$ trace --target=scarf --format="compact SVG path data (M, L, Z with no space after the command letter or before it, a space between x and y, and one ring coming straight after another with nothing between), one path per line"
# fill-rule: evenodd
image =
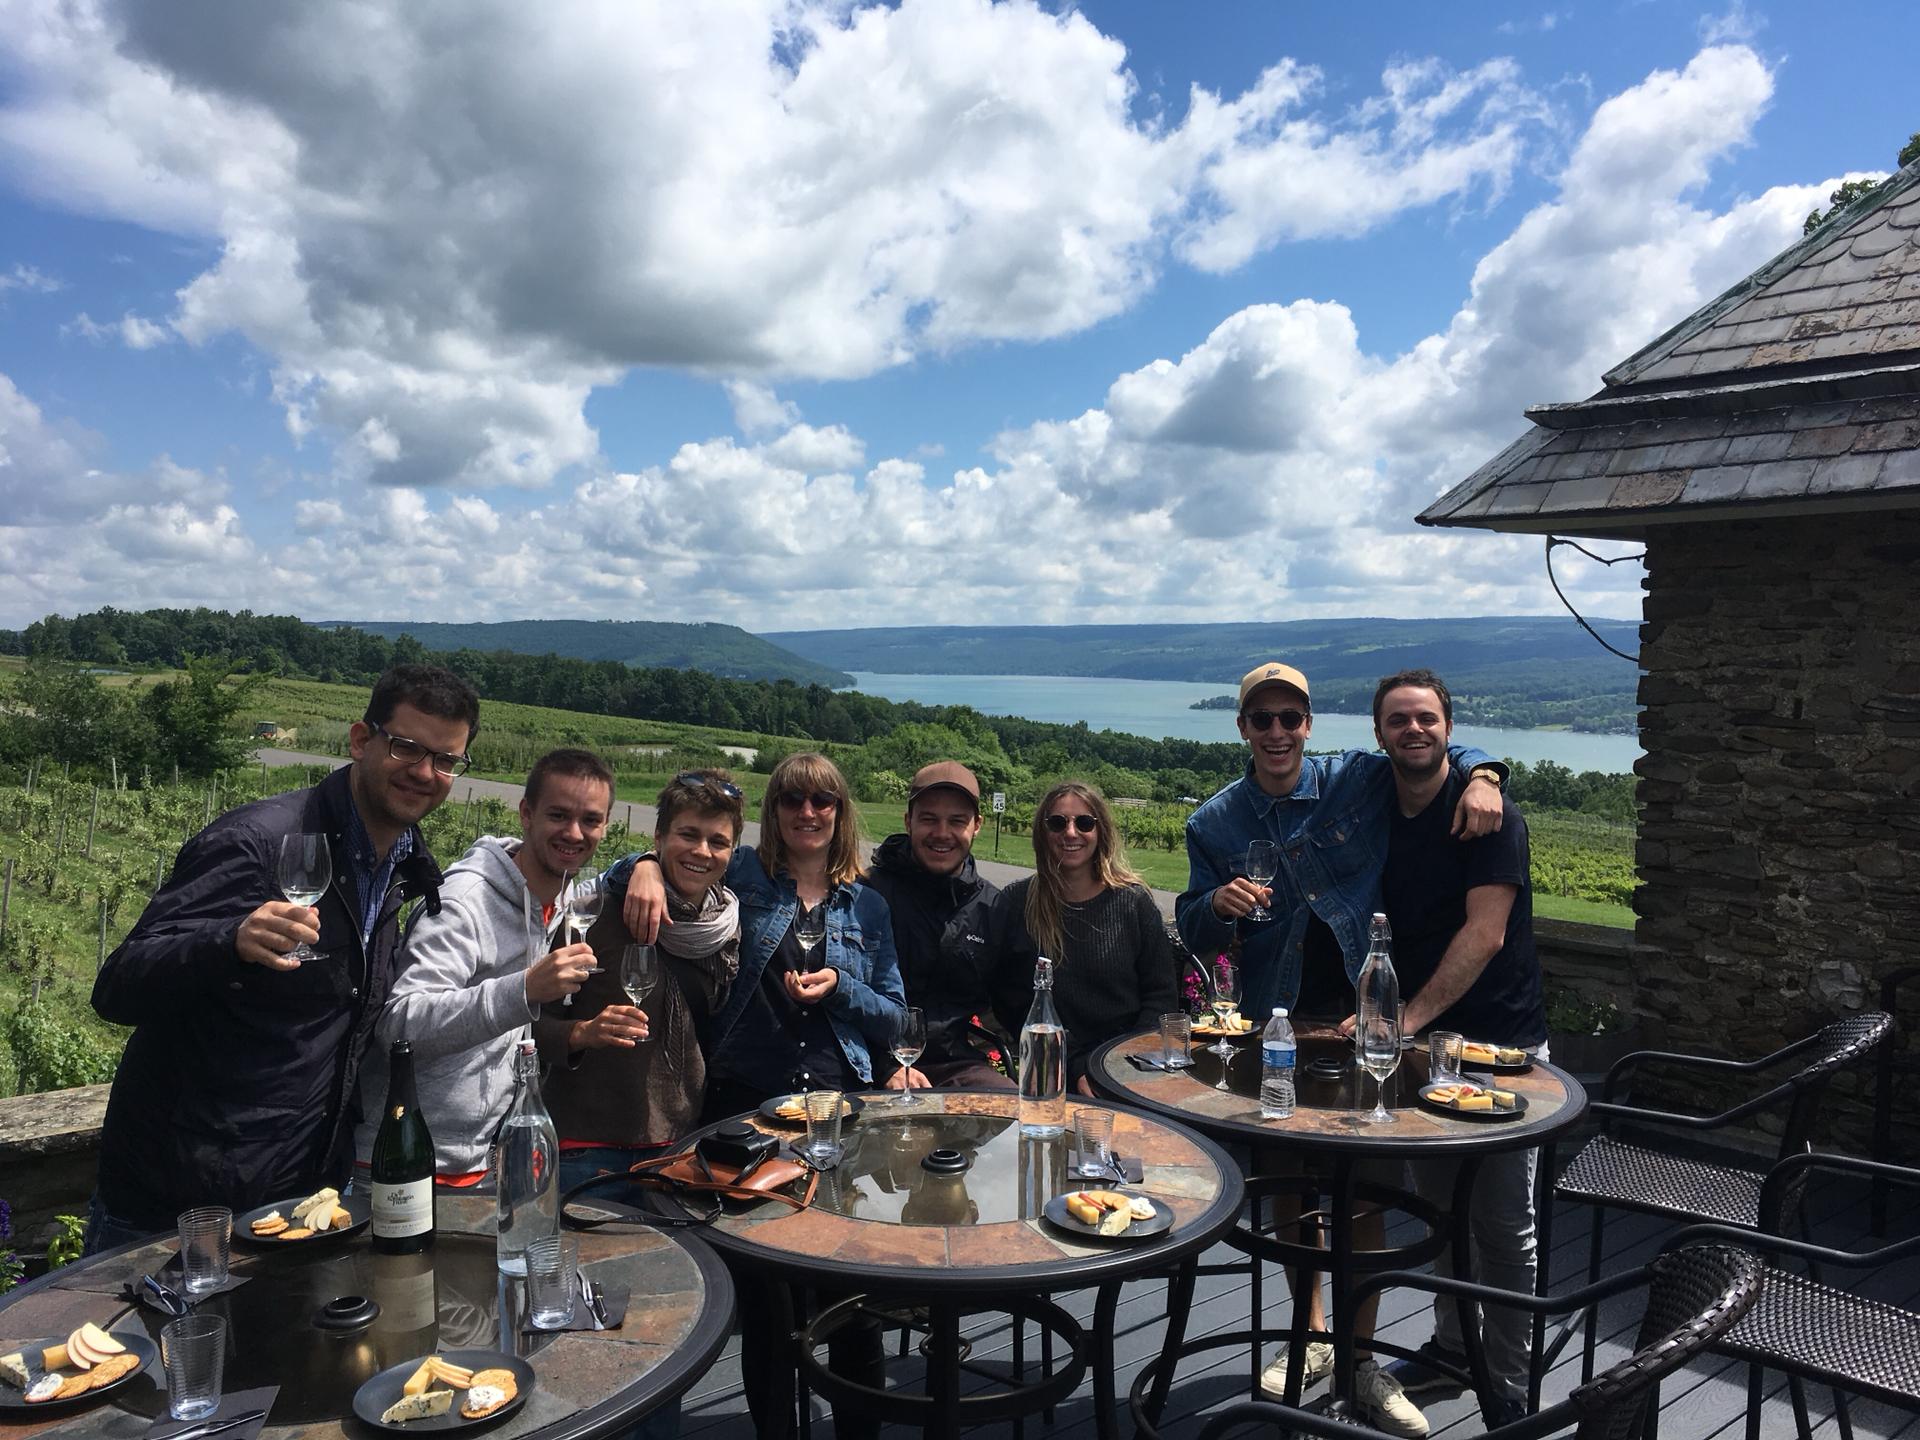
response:
M739 910L737 896L722 884L711 889L697 910L669 888L668 895L669 916L674 923L661 927L657 942L661 949L678 958L690 961L702 959L716 952L739 935Z

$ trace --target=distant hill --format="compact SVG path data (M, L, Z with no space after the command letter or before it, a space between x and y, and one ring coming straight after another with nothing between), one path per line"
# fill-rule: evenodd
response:
M315 622L321 628L345 626L390 639L409 634L430 651L503 651L532 655L551 654L594 661L612 660L635 666L695 669L726 678L753 680L787 679L839 688L853 684L852 676L838 669L815 662L728 624L630 621L532 620L492 623L338 620Z
M1442 674L1455 694L1457 717L1477 723L1525 727L1553 725L1588 731L1624 733L1633 730L1638 668L1602 650L1569 616L1420 619L1362 618L1271 623L1099 626L925 627L768 633L762 638L811 660L846 670L906 674L997 674L1083 676L1220 683L1230 689L1246 671L1264 660L1282 659L1301 668L1313 683L1316 708L1365 714L1377 679L1405 667L1426 666ZM1638 653L1637 623L1603 619L1592 623L1609 642L1629 654Z

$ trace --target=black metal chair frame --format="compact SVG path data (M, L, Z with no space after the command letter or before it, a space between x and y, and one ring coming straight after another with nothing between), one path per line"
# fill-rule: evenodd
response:
M1920 1056L1900 1056L1891 1036L1880 1048L1877 1063L1872 1159L1883 1164L1892 1164L1892 1112L1895 1073L1920 1074ZM1920 964L1896 969L1883 977L1880 994L1880 1008L1894 1019L1896 1037L1899 1033L1898 993L1902 986L1920 979ZM1871 1230L1877 1236L1886 1234L1888 1180L1877 1176L1871 1186Z
M1920 1234L1869 1252L1839 1250L1779 1234L1788 1200L1805 1185L1805 1171L1824 1170L1868 1176L1877 1184L1920 1186L1920 1171L1847 1156L1811 1153L1787 1158L1769 1172L1762 1195L1763 1234L1719 1223L1688 1226L1675 1236L1670 1244L1729 1241L1774 1257L1805 1261L1811 1279L1818 1282L1820 1266L1872 1270L1920 1256ZM1749 1440L1758 1440L1763 1370L1775 1368L1788 1376L1799 1436L1806 1440L1812 1429L1801 1381L1823 1384L1834 1390L1836 1421L1842 1440L1853 1440L1846 1393L1859 1394L1914 1413L1920 1413L1920 1396L1889 1389L1854 1371L1821 1368L1771 1348L1740 1341L1730 1335L1714 1343L1717 1351L1749 1362L1749 1395L1746 1433ZM1916 1329L1920 1331L1920 1314L1914 1315Z
M1603 1138L1610 1121L1628 1121L1701 1133L1718 1131L1790 1100L1776 1162L1808 1152L1818 1104L1830 1079L1841 1069L1864 1058L1888 1036L1892 1020L1882 1011L1867 1011L1830 1022L1816 1032L1755 1060L1739 1060L1666 1051L1637 1051L1622 1057L1607 1072L1600 1097L1588 1109L1598 1120ZM1651 1109L1618 1102L1613 1097L1622 1081L1642 1065L1661 1064L1724 1075L1760 1073L1815 1051L1816 1057L1762 1093L1716 1114L1703 1116ZM1598 1279L1603 1251L1606 1210L1611 1207L1682 1219L1693 1215L1675 1206L1618 1195L1596 1198L1582 1192L1568 1192L1557 1183L1554 1196L1594 1207L1589 1246L1588 1281ZM1588 1313L1583 1344L1582 1376L1592 1378L1598 1315ZM1541 1289L1547 1289L1550 1255L1541 1255ZM1564 1332L1547 1353L1549 1363L1568 1339ZM1757 1181L1760 1175L1724 1167L1729 1175L1744 1174ZM1797 1214L1800 1190L1786 1197Z
M1486 1432L1491 1440L1532 1440L1576 1425L1583 1440L1637 1440L1657 1434L1659 1381L1714 1344L1746 1315L1758 1297L1763 1267L1757 1258L1736 1246L1705 1245L1669 1250L1644 1266L1559 1297L1525 1295L1424 1273L1390 1272L1371 1277L1356 1287L1356 1299L1391 1288L1413 1288L1524 1309L1543 1316L1573 1313L1645 1284L1649 1287L1649 1313L1634 1354L1583 1383L1558 1404ZM1218 1440L1236 1425L1265 1421L1283 1429L1342 1440L1392 1440L1343 1414L1319 1413L1265 1400L1236 1403L1213 1416L1201 1431L1201 1440ZM1664 1286L1677 1286L1686 1278L1675 1273L1691 1265L1717 1268L1718 1293L1676 1317L1659 1316L1656 1334L1646 1334Z

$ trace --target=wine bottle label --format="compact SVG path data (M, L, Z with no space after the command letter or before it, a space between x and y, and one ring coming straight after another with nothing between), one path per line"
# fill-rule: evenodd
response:
M373 1233L382 1238L407 1238L425 1233L433 1228L434 1215L432 1179L428 1178L394 1183L373 1182L371 1188Z

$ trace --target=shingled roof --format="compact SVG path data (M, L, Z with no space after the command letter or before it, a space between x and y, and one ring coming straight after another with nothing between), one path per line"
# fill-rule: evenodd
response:
M1915 162L1793 247L1604 375L1605 388L1584 401L1530 408L1534 428L1419 514L1421 524L1569 535L1630 535L1666 523L1736 514L1805 513L1920 506L1920 161Z

